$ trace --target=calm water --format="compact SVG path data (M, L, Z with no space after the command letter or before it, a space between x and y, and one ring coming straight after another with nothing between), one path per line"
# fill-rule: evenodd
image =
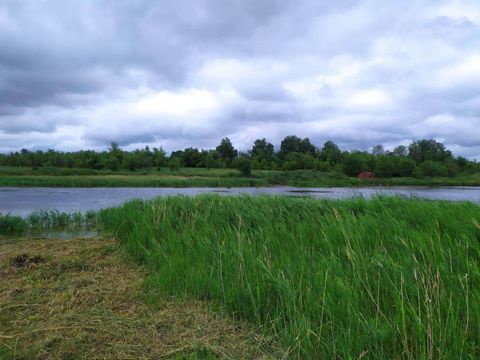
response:
M149 199L157 197L180 194L191 196L207 193L216 193L224 195L245 194L257 195L262 194L267 194L297 196L309 196L317 198L323 198L338 199L356 196L369 197L378 194L412 196L429 199L438 199L454 201L471 201L480 203L480 188L472 187L441 187L429 188L425 187L365 188L304 188L282 187L260 188L26 188L0 187L0 213L9 213L24 216L36 210L54 209L67 212L95 210L118 205L132 199Z

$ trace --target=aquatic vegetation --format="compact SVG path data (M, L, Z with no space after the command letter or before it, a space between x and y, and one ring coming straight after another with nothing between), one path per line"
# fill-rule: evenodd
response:
M52 229L70 229L74 230L91 229L95 227L97 220L97 213L93 211L85 212L78 212L68 213L55 210L40 210L32 213L28 216L26 220L31 229L43 230Z
M60 212L56 210L40 210L32 213L25 218L18 216L14 216L9 214L5 215L0 214L0 235L11 236L22 236L28 233L32 233L51 230L76 231L81 231L92 230L96 228L98 217L98 213L92 211L86 212L76 212L72 213Z
M100 225L115 234L127 251L149 267L150 275L146 283L148 289L172 295L215 301L231 312L263 327L265 332L278 338L289 351L289 357L301 359L359 358L386 359L479 358L480 351L480 207L471 203L455 203L398 198L394 197L373 199L329 200L277 197L225 197L210 195L192 198L179 196L144 202L132 201L119 208L108 209L100 212Z
M26 222L21 217L17 216L13 216L9 214L4 215L0 214L0 235L4 235L15 236L22 235L26 230L28 226Z

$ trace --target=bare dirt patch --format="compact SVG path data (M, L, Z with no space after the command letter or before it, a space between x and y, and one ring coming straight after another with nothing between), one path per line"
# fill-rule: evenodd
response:
M8 241L0 239L0 359L196 359L212 359L216 358L239 359L275 358L280 356L274 345L249 325L215 313L208 304L196 301L186 301L162 298L156 306L147 301L141 285L147 273L146 269L126 260L111 239L95 238L68 240L22 240Z

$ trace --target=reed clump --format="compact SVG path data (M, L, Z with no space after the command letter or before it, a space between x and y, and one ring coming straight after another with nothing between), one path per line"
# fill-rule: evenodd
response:
M98 213L93 211L83 212L74 212L70 213L53 210L39 210L33 212L26 217L22 217L9 214L4 215L0 214L0 235L9 236L23 236L27 234L38 232L54 230L71 231L86 231L95 229L97 224L98 217Z
M400 359L474 359L480 356L480 207L471 203L454 203L392 197L380 197L372 199L329 200L277 197L224 197L209 195L194 197L168 197L146 202L132 201L119 208L107 209L100 213L100 225L115 234L128 252L147 265L150 273L147 283L149 289L181 297L213 300L234 314L262 326L266 333L277 337L288 350L290 358L307 359Z
M27 223L21 217L8 214L0 214L0 235L11 236L18 236L24 234L28 227Z

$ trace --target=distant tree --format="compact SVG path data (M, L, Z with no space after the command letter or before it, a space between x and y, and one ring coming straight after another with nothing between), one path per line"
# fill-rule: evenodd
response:
M280 148L280 152L283 157L287 156L290 153L296 152L300 152L300 144L301 140L299 137L292 135L288 136L287 136L281 141Z
M308 137L301 140L299 146L299 152L306 154L314 155L316 150L315 146L311 143L309 138Z
M444 162L447 160L452 158L452 153L445 148L444 144L432 139L428 140L424 139L423 140L415 141L411 143L409 147L408 152L409 157L416 161L417 164L427 161L431 161Z
M404 177L410 177L414 175L416 169L416 165L415 161L407 157L400 157L394 156L390 158L393 160L394 167L393 176Z
M383 146L384 145L375 145L372 150L372 155L376 156L380 156L385 155L385 150Z
M251 176L252 165L252 161L249 159L245 157L240 157L242 158L238 158L235 162L236 167L240 172L243 175L248 177Z
M375 168L374 171L376 176L385 178L392 177L395 169L395 165L392 157L384 155L377 155L376 158Z
M393 155L396 156L400 157L404 157L408 156L408 149L407 147L403 145L398 145L393 151Z
M459 168L461 169L465 168L468 163L468 160L465 158L460 156L456 158L456 162Z
M344 159L343 166L344 173L349 176L353 177L358 175L359 173L367 170L367 165L365 160L365 156L362 153L356 152L348 154Z
M418 165L416 171L416 175L422 177L434 177L438 176L442 177L448 175L448 171L447 167L443 164L439 162L428 160L427 160Z
M205 165L208 169L213 168L221 168L223 165L220 154L215 150L212 150L207 153L205 160Z
M178 157L172 157L174 158L170 158L168 162L168 167L169 167L171 171L175 171L180 169L182 166L183 165L181 161Z
M317 163L315 158L311 155L298 152L292 152L287 155L283 164L283 169L286 170L301 170L299 169L311 170L315 169Z
M158 148L154 147L153 150L152 161L153 159L153 165L159 169L166 166L167 164L167 159L166 154L162 147Z
M280 147L280 156L284 158L289 154L294 152L315 155L315 146L311 144L309 138L302 139L294 135L290 135L285 137L282 141Z
M332 141L330 141L330 140L325 142L319 154L320 159L328 162L332 165L334 165L342 161L342 153L338 146Z
M104 167L113 171L114 171L118 170L121 166L123 162L123 153L119 146L117 142L111 142L111 145L109 149L108 147L108 151L103 158L103 161Z
M198 149L190 147L183 150L183 151L178 154L181 159L184 167L198 167L199 164L201 160L202 156Z
M227 162L231 162L233 159L237 157L238 153L238 152L234 147L231 142L229 138L228 137L221 140L220 144L216 147L216 151L220 154L221 158Z
M257 139L254 143L254 144L251 152L253 157L254 156L266 161L272 161L274 157L274 147L272 143L267 142L265 138L261 139Z

